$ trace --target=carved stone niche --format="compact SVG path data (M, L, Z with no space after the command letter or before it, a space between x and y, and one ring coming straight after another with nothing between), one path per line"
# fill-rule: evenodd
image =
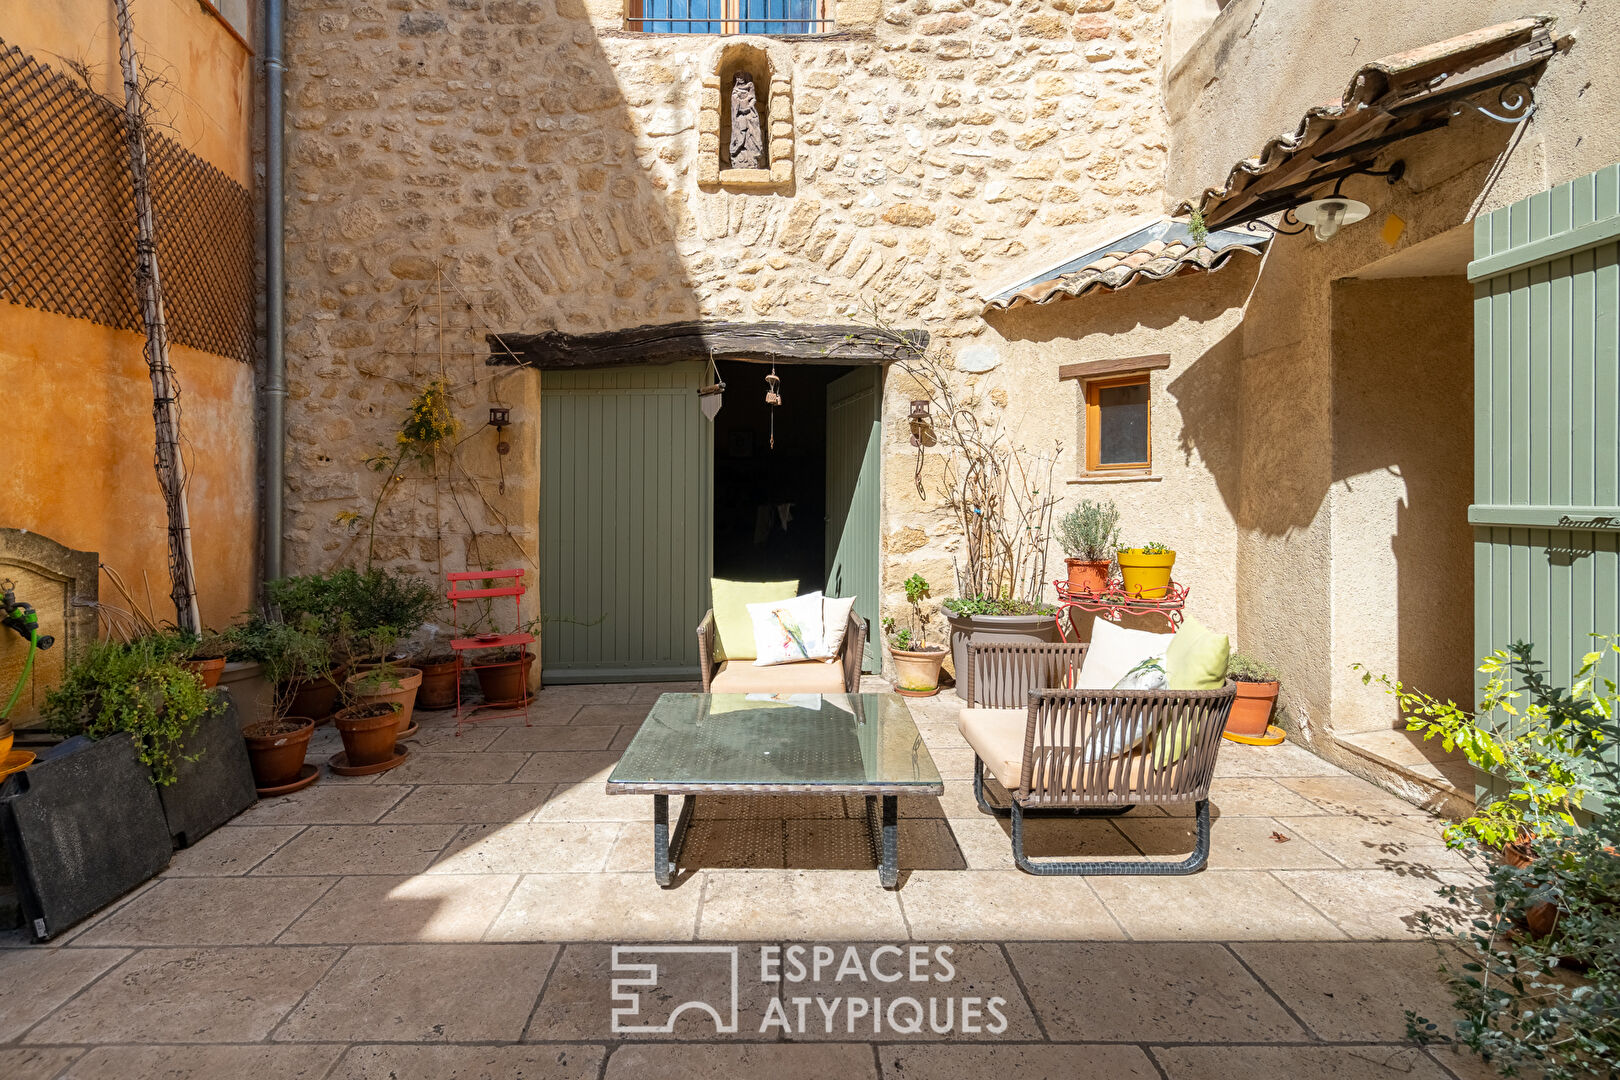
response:
M739 190L776 188L793 182L794 134L791 88L791 53L780 44L760 37L727 38L706 53L698 125L698 183ZM748 74L754 86L763 158L759 168L735 168L731 159L733 92L738 72Z
M56 638L52 648L36 652L30 677L10 718L16 726L29 726L37 721L46 689L61 683L68 657L97 635L97 618L93 604L98 598L98 554L68 548L38 533L12 528L0 528L0 578L14 582L16 599L33 605L39 617L40 634ZM8 694L19 678L27 656L27 643L11 629L0 628L0 683Z

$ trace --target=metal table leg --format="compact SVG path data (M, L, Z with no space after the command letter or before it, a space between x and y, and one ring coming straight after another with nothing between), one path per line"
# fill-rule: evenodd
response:
M675 877L680 850L685 838L695 798L690 796L686 797L672 837L669 826L669 795L659 794L654 796L654 872L657 883L664 888L672 885Z
M884 888L894 889L898 883L898 822L897 797L892 795L866 797L868 826L873 834L873 846L879 857L879 870L880 882ZM881 798L881 820L876 822L874 812L878 798Z

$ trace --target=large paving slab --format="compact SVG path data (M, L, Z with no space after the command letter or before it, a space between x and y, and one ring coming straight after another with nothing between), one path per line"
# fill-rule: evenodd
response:
M0 1043L15 1039L31 1025L71 998L130 954L126 949L76 949L34 949L0 950Z
M470 875L352 876L343 879L279 936L279 943L334 944L433 942L471 942L480 940L507 900L518 880L515 875Z
M91 926L74 940L81 945L233 945L268 944L333 886L336 877L294 877L267 879L252 877L198 878L167 878Z

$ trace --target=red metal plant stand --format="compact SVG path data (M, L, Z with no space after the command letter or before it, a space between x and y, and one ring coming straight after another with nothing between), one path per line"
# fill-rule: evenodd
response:
M523 674L527 671L530 655L528 647L535 639L531 633L516 630L510 633L478 635L451 639L450 646L455 656L457 698L455 735L460 736L462 724L504 717L523 716L526 726L532 726L529 717L529 706L532 699L526 677L521 678L521 698L507 701L463 703L461 680L465 652L472 650L502 649L517 645L519 652L517 660L467 665L473 670L515 667ZM474 571L446 574L451 586L447 596L451 604L451 622L453 628L457 626L457 604L462 601L513 597L514 609L518 609L518 599L527 591L522 583L523 569L509 570ZM486 581L511 582L490 587L462 587L462 583L477 583ZM480 710L501 710L482 716L475 716Z
M1066 628L1070 622L1070 609L1092 612L1116 623L1126 614L1157 614L1163 617L1172 631L1179 629L1189 588L1172 581L1168 584L1165 597L1148 598L1126 592L1121 579L1112 579L1104 590L1076 589L1063 580L1053 582L1060 600L1055 617L1060 638L1066 642L1068 638Z

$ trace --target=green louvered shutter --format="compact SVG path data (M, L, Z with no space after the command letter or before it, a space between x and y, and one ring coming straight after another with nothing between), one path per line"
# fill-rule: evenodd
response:
M540 530L543 676L547 682L591 682L697 678L696 627L707 607L711 561L712 477L712 427L701 415L695 390L703 380L703 364L696 363L542 374Z
M1596 632L1620 631L1620 314L1620 171L1618 164L1478 218L1469 279L1475 284L1476 408L1475 497L1468 516L1475 527L1475 638L1478 655L1518 640L1532 641L1554 684L1564 684Z

